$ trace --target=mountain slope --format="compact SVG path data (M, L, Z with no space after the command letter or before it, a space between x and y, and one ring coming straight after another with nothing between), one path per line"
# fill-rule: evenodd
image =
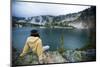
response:
M55 26L66 27L70 26L81 29L82 27L82 29L87 28L85 29L90 28L95 28L96 22L96 8L97 7L93 6L89 8L79 12L70 14L62 15L55 16L49 15L45 15L37 16L29 17L28 19L22 18L21 19L21 20L25 20L22 22L27 21L25 22L31 24L35 25L50 26ZM15 21L20 23L19 21L20 19L19 18L15 19L18 21ZM13 19L14 20L16 17L13 18Z

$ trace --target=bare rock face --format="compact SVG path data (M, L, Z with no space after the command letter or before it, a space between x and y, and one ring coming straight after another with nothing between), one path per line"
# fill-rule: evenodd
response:
M64 56L68 61L69 62L78 62L82 61L82 58L81 51L67 50L69 51L64 52Z
M43 61L43 64L58 63L62 63L67 62L67 60L63 58L61 54L57 51L49 51L45 53L46 57ZM18 58L15 63L15 65L30 65L39 64L38 59L38 58L35 54L31 53L29 54L28 54L22 58Z
M89 49L87 50L81 50L83 51L79 50L68 50L65 52L64 52L63 56L67 61L68 62L81 62L94 61L96 60L96 50L94 49Z
M55 52L48 52L46 53L47 59L46 58L47 63L62 63L67 62L67 60L63 58L61 54L57 51L53 51Z
M82 50L84 51L78 50L68 50L63 53L64 54L61 54L57 51L51 51L45 52L46 57L44 58L46 59L44 59L42 64L46 64L59 63L70 63L74 62L89 61L95 61L96 59L96 50L94 49L89 49L87 50ZM19 57L14 61L14 65L18 65L16 66L23 65L31 65L40 64L38 60L38 58L35 54L31 52L32 53L29 53L22 58L19 58Z

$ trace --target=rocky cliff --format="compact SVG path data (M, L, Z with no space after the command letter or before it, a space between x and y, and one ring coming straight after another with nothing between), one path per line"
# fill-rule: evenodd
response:
M96 24L96 7L95 6L91 6L91 7L79 12L75 13L74 13L63 15L54 16L50 15L44 15L38 16L28 17L27 19L20 17L22 18L12 17L13 22L20 23L20 24L24 23L29 24L38 25L42 26L40 25L45 26L49 26L47 27L51 26L55 26L66 27L71 26L77 28L82 29L86 28L84 29L93 28L94 28Z

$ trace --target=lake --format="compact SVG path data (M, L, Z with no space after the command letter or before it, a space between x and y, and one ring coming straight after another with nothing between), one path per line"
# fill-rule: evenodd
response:
M89 38L89 34L87 30L85 29L80 29L82 30L78 29L69 29L57 28L13 28L12 31L12 45L19 50L22 50L24 46L26 40L29 35L30 37L30 31L33 29L39 30L38 31L39 33L43 43L43 45L49 45L50 46L50 50L52 51L55 50L61 46L61 39L63 36L63 40L64 48L69 49L75 49L83 47L87 43Z

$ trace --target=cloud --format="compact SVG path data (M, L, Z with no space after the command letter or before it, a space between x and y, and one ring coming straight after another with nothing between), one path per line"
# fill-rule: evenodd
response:
M36 3L22 2L13 2L12 7L12 14L15 16L28 17L42 15L64 15L65 14L78 12L90 7L91 6L87 6L73 5L68 5L58 4L54 4L40 3Z

